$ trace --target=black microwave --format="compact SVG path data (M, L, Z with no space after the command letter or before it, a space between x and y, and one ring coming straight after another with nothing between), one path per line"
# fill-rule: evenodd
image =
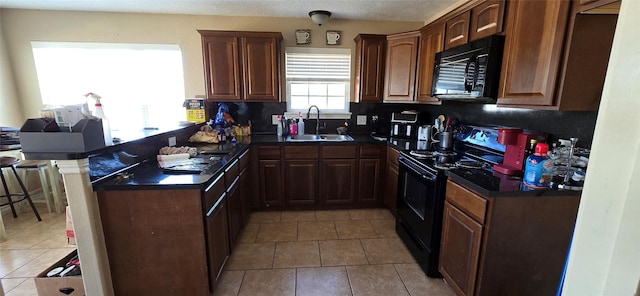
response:
M504 36L494 35L474 41L437 53L435 57L434 71L431 95L441 100L457 100L486 102L493 101L497 98L504 41Z

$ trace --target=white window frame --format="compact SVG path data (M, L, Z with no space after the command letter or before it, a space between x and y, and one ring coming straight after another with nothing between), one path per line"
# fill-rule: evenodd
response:
M291 53L327 54L336 54L347 55L350 57L349 66L349 77L347 80L341 79L334 79L328 78L318 79L318 81L331 83L332 81L345 83L345 97L344 108L340 110L324 110L320 107L320 119L351 119L351 113L349 111L351 99L350 97L351 81L351 49L341 48L319 48L287 47L285 50L285 68L287 63L286 58L286 54ZM305 118L309 109L292 109L291 88L291 82L300 81L306 81L303 79L291 79L287 76L287 72L285 69L286 91L286 97L287 107L286 116L289 118L297 117L300 112L301 112ZM311 118L315 118L316 111L312 110ZM312 82L314 80L308 80Z

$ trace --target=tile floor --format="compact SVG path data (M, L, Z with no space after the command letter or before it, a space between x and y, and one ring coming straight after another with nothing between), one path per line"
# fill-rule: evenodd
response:
M420 295L456 295L442 280L426 277L395 233L395 225L392 215L386 209L365 209L361 210L259 212L252 213L248 223L243 230L220 278L216 295ZM37 205L43 221L37 222L32 212L25 210L15 220L6 212L4 221L9 240L0 243L0 278L6 296L37 295L33 278L43 270L75 249L74 245L68 245L65 235L65 214L48 213L44 205Z
M387 209L359 209L355 210L260 212L252 213L247 224L243 230L221 276L215 295L401 295L456 295L443 280L426 277L395 232L395 221Z
M42 271L74 250L75 246L68 244L65 232L65 214L48 213L46 205L35 203L43 221L38 222L28 205L24 207L15 220L9 211L3 217L8 239L0 244L0 279L6 296L26 295L31 296L38 295L33 278Z

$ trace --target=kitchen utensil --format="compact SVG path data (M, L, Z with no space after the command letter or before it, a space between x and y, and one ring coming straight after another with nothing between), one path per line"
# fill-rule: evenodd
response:
M442 150L451 150L453 147L453 132L441 132L439 135L439 148Z
M437 119L438 119L439 122L438 129L440 132L444 132L445 116L443 115L439 115Z

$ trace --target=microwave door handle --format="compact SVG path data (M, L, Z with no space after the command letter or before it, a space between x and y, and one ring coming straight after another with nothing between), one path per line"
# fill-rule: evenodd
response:
M469 68L472 60L472 58L470 58L467 63L465 68L464 77L464 90L468 92L471 90L468 86L469 86L468 79L467 80Z

